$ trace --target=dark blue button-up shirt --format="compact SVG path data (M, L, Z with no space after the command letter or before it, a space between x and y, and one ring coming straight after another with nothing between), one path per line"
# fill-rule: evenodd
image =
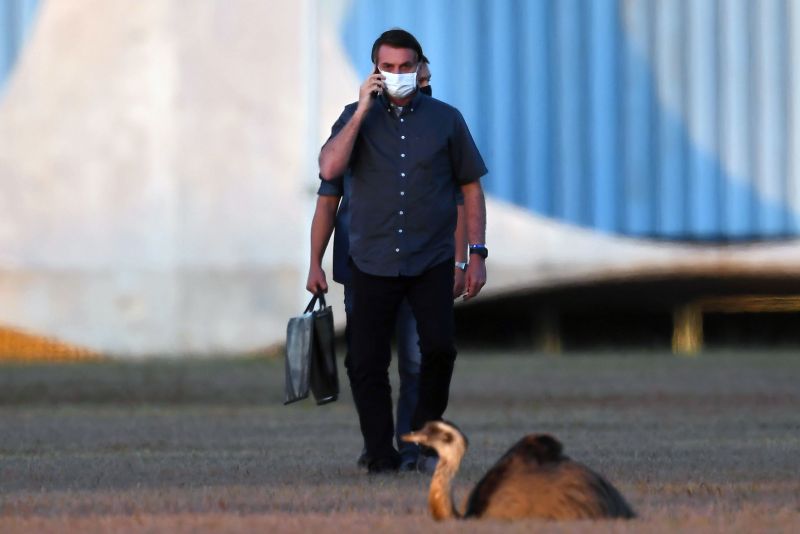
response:
M333 238L333 259L332 264L334 281L343 284L349 284L351 280L351 272L349 264L349 235L350 217L349 202L351 177L348 175L330 180L321 180L317 195L341 197L335 220L335 232ZM458 190L457 199L457 205L463 205L463 195Z
M460 112L452 106L418 92L398 117L383 96L376 97L361 125L348 166L350 177L350 256L360 271L377 276L415 276L454 256L454 233L457 219L456 198L461 185L478 180L487 170ZM331 137L336 136L356 111L357 102L347 106L333 127Z

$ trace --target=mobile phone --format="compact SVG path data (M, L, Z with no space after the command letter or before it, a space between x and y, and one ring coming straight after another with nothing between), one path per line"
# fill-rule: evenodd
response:
M372 92L372 96L374 97L378 96L381 92L380 90L377 90ZM379 74L380 72L380 71L377 66L376 64L373 73L374 74Z

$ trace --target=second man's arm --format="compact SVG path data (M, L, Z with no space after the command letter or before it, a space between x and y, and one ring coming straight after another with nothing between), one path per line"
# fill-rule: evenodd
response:
M459 264L469 263L467 248L468 242L467 237L464 206L460 203L457 207L458 218L457 216L457 224L455 234L455 262ZM453 298L455 299L464 295L465 289L465 271L460 268L456 267L454 279Z
M323 257L334 228L336 214L341 196L335 196L319 195L311 225L311 248L310 263L306 289L313 294L327 293L328 287L325 273L321 266Z

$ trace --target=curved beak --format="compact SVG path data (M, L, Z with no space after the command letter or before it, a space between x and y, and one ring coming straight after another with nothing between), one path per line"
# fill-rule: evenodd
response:
M425 440L425 435L417 430L416 432L412 432L405 434L401 436L401 440L411 443L421 443Z

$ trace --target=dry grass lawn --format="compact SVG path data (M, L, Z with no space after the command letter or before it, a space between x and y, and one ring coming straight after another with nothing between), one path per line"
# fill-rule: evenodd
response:
M279 360L191 361L30 366L0 365L0 532L428 532L498 531L595 532L800 532L800 354L762 353L711 353L692 360L657 354L637 355L585 354L553 358L523 354L463 353L458 360L448 415L470 437L470 448L457 483L457 501L511 443L528 432L552 432L563 442L567 453L607 475L629 499L641 517L631 522L520 523L433 523L426 511L427 477L417 474L369 477L354 466L361 444L354 410L347 388L339 402L317 408L311 400L282 407L283 363Z

